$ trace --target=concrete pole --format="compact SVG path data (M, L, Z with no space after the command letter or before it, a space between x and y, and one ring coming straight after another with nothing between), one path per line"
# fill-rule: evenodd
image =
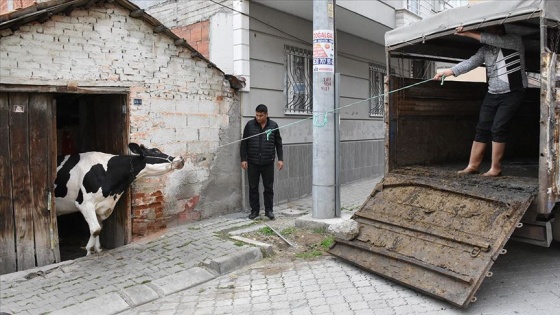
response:
M334 218L336 214L336 190L335 127L339 128L333 112L335 103L334 95L335 91L335 48L334 11L335 5L334 0L313 0L313 113L314 117L313 138L313 183L312 190L313 202L312 217L318 219Z

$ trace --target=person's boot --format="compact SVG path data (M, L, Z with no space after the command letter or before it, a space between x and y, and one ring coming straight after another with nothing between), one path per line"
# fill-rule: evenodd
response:
M481 175L492 177L496 176L500 176L502 171L501 164L504 155L505 149L506 144L504 143L492 142L492 161L490 170L483 174Z
M258 217L259 215L259 213L254 211L251 211L250 215L247 217L252 220Z
M474 174L478 173L480 165L484 157L485 147L486 149L486 143L474 141L473 142L468 166L464 169L458 172L458 174Z
M272 211L267 211L269 212L265 212L265 216L269 218L270 220L274 220L275 218L275 217Z

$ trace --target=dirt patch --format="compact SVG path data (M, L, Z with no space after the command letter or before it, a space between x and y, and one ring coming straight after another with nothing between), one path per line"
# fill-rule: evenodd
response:
M325 251L334 243L334 236L326 232L325 229L307 229L294 227L280 228L276 228L272 229L265 226L253 232L241 234L243 237L269 244L273 246L274 254L270 259L276 261L292 261L296 259L314 259L326 255L330 255ZM294 246L290 245L274 232L274 230L287 240Z

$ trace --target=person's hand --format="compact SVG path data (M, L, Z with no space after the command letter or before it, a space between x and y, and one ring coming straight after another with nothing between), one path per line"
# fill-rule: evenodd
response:
M446 75L445 76L447 77L455 75L451 69L444 69L444 70L437 73L436 74L433 79L434 80L440 80L442 76Z
M480 32L478 31L464 31L464 30L463 26L456 27L454 35L462 36L471 38L480 41Z
M277 164L278 170L282 170L284 166L284 165L283 161L278 161Z
M242 161L241 164L241 168L245 170L248 168L248 162L246 161Z

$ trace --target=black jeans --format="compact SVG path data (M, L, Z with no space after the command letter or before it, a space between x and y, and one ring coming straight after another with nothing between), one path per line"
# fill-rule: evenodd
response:
M274 194L273 190L274 178L274 163L264 165L260 165L249 163L248 166L249 198L251 212L255 213L259 213L260 208L259 195L259 183L261 175L262 177L264 189L263 195L265 210L266 213L273 211L273 198Z
M522 104L525 89L520 89L515 91L503 94L493 94L487 93L481 106L478 124L476 128L476 132L475 141L484 143L488 143L491 141L501 143L507 142L509 123Z

